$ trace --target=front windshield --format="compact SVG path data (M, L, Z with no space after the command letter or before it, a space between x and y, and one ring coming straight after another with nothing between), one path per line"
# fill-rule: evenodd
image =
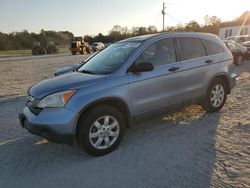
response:
M78 68L78 72L82 72L92 74L108 74L112 73L122 65L136 48L142 43L139 42L121 42L111 45L102 51L97 54L87 62L79 69Z

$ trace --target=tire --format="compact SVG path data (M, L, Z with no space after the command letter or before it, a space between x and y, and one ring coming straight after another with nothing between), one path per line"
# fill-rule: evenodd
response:
M82 54L87 54L86 46L83 51L84 53Z
M76 55L76 52L75 51L71 51L72 55Z
M87 47L86 50L88 54L94 53L93 52L93 51L91 47Z
M83 54L84 56L85 52L85 48L83 48L80 50L80 54Z
M95 156L101 156L111 152L117 148L121 141L124 135L125 129L125 122L121 112L114 108L110 106L102 105L104 106L98 106L89 111L86 115L84 115L80 118L78 126L80 126L77 133L77 138L79 146L83 149L89 154Z
M203 109L207 111L208 112L216 112L220 110L224 105L226 101L227 95L227 89L225 81L221 80L223 79L215 78L217 79L213 80L208 89L206 98L205 99L202 104Z
M244 59L243 55L238 55L236 59L236 65L238 65L239 66L243 64L244 60Z

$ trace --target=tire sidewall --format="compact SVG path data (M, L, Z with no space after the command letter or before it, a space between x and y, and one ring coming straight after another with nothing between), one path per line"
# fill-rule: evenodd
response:
M215 79L210 85L208 89L206 101L207 108L206 110L210 112L216 112L220 110L224 105L226 101L227 97L227 93L226 84L223 80L219 79ZM221 84L219 85L223 86L224 92L224 96L223 101L220 106L216 107L213 106L211 102L211 93L214 86L218 84Z
M120 143L124 135L125 127L125 122L123 117L121 113L116 109L112 107L108 106L99 106L89 111L89 113L79 120L79 125L80 127L78 135L78 144L89 154L95 156L101 156L108 153L112 152ZM119 133L118 137L114 143L113 145L108 148L104 149L98 149L93 146L92 145L89 139L89 136L90 130L94 122L101 117L106 115L113 116L118 121L119 125Z
M220 110L224 105L226 101L227 97L227 86L225 82L225 81L222 80L218 78L214 79L211 83L208 88L206 97L202 104L201 105L205 111L206 110L208 112L216 112ZM224 97L223 101L220 106L216 107L213 106L211 100L211 93L214 86L216 85L218 84L222 85L222 86L224 89Z

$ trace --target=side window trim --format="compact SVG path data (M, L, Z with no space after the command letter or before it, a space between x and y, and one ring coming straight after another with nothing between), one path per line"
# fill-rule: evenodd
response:
M175 52L176 59L176 63L181 61L179 47L177 37L174 37L173 40Z
M139 57L147 48L153 44L158 42L162 40L172 39L173 41L175 53L175 61L177 62L173 62L176 63L179 61L178 52L177 48L176 47L176 37L167 37L165 38L159 39L155 41L153 41L146 45L137 55L133 60L133 64L132 62L127 69L126 73L131 73L131 71L135 63L135 62ZM160 66L158 66L154 68L160 67ZM165 66L166 65L161 65L161 66ZM173 64L173 63L169 63L172 64Z
M201 39L203 45L205 49L206 55L207 56L209 56L210 55L208 51L207 46L205 44L204 39Z

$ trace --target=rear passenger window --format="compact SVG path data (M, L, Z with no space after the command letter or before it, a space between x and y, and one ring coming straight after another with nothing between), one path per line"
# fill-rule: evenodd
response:
M204 43L207 49L208 54L210 55L222 53L224 50L221 46L213 42L207 40L203 40Z
M145 49L137 59L135 62L135 64L143 63L144 62L148 62L152 63L155 67L159 66L176 62L175 48L174 45L173 39L166 39L154 43Z
M187 60L201 57L206 56L205 46L204 45L201 39L193 38L189 38L182 37L178 38L178 43L180 52L180 56L181 60Z

